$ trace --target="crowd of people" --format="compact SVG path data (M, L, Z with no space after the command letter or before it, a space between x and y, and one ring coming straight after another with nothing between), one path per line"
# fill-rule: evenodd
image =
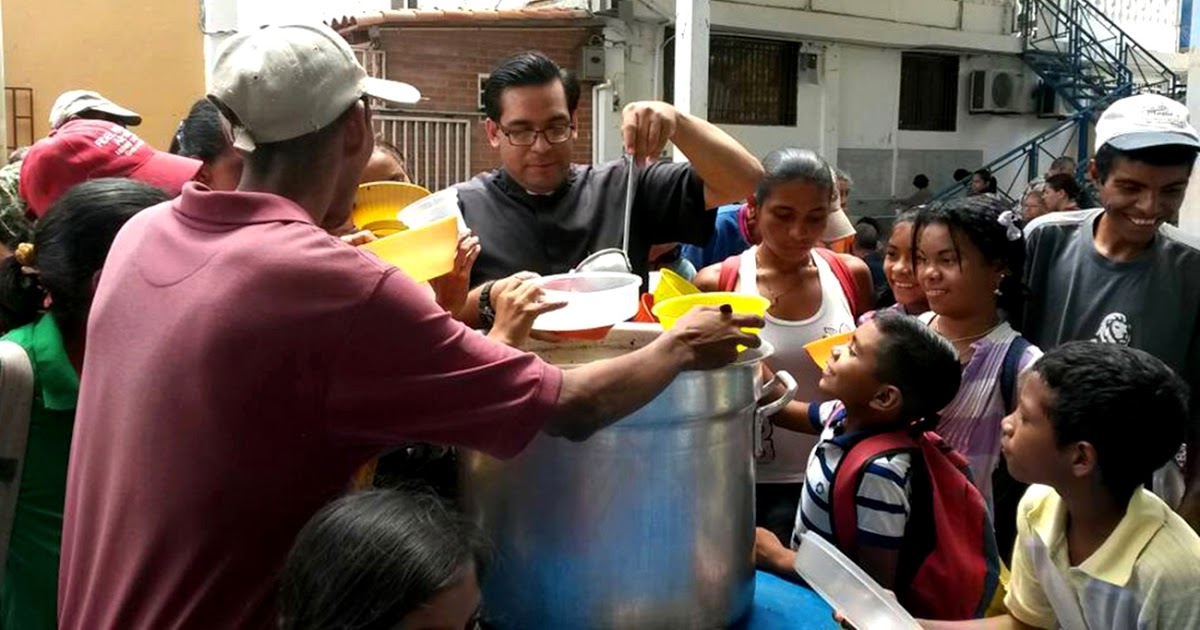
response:
M542 53L522 53L498 62L484 91L486 137L500 166L456 187L465 224L453 272L422 285L357 246L375 237L354 229L350 212L359 183L410 180L402 153L374 136L370 100L415 92L368 79L345 41L325 26L285 26L236 35L218 53L210 93L191 108L165 153L133 133L142 117L94 92L66 92L52 109L51 132L0 170L0 325L31 366L33 393L0 499L0 628L282 628L471 627L478 619L489 548L483 534L454 510L454 446L514 457L539 433L581 441L650 401L683 370L716 368L736 360L739 346L772 345L765 371L787 370L798 381L796 399L765 423L756 471L756 560L761 568L794 579L795 550L811 534L832 542L931 627L1180 628L1200 624L1200 601L1190 591L1200 572L1200 483L1193 482L1200 375L1200 241L1173 228L1200 144L1183 105L1156 95L1133 96L1114 103L1097 122L1095 158L1086 166L1099 203L1093 203L1065 157L1013 207L986 169L970 174L969 196L934 203L924 174L890 226L848 216L853 179L810 149L781 148L758 160L720 128L661 102L633 102L622 110L622 141L635 160L584 165L571 163L580 85ZM521 350L538 315L557 309L532 279L571 270L592 253L621 243L629 167L636 187L627 255L635 274L678 268L701 290L763 296L770 304L762 319L719 308L697 308L648 347L566 371ZM845 332L850 337L822 370L804 348L808 343ZM936 561L972 578L931 588L925 568ZM974 526L930 537L947 514L974 514ZM669 141L689 159L678 163L655 160Z

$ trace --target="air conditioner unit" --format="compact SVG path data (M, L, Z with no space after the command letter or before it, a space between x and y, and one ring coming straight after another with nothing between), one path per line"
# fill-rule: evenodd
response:
M630 4L629 0L588 0L589 9L593 14L610 17L619 17L623 6Z
M1044 82L1041 82L1033 89L1032 96L1034 107L1034 111L1039 118L1052 118L1061 119L1066 117L1067 113L1063 99L1057 93L1052 86Z
M1021 73L1012 71L988 69L972 71L970 75L969 112L973 114L982 113L1011 114L1020 113L1024 107L1027 97L1023 91L1024 78Z

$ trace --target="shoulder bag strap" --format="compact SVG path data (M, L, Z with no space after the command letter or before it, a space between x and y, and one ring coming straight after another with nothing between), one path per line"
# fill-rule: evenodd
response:
M837 253L823 248L815 248L816 253L821 256L830 267L838 281L842 291L847 299L852 315L856 321L861 314L860 307L858 303L857 287L855 280L848 266Z

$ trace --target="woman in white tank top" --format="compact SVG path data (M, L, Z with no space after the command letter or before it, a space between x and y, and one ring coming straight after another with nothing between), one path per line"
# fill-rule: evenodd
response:
M853 330L856 319L850 301L829 262L817 252L835 192L832 168L818 155L810 150L783 149L770 153L763 161L765 176L754 196L748 200L748 212L754 213L763 241L740 255L734 276L730 265L722 279L722 264L712 265L698 273L695 284L705 291L729 290L766 297L771 301L761 337L773 345L776 353L765 362L771 370L788 370L798 380L797 400L818 401L823 399L817 387L821 372L802 346L827 336ZM763 431L764 454L757 463L756 524L774 532L783 541L789 540L800 498L809 454L817 438L768 424ZM855 284L855 300L862 311L871 308L872 290L870 272L864 262L852 256L827 253L835 257L849 270Z

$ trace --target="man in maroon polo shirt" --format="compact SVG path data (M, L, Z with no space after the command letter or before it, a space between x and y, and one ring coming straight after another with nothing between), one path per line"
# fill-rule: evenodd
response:
M245 170L237 192L215 192L191 183L177 200L144 211L117 236L92 308L69 476L59 590L62 629L275 628L275 579L297 531L318 508L339 493L357 466L395 443L415 441L460 445L506 458L519 452L538 431L579 440L647 403L683 369L716 367L735 359L737 344L759 344L738 327L761 325L761 320L708 309L694 313L641 352L563 372L532 355L489 341L454 320L403 274L322 230L345 222L359 177L373 149L371 121L363 99L380 94L337 34L323 26L266 27L231 38L217 57L211 96L230 120L235 144L245 155Z

